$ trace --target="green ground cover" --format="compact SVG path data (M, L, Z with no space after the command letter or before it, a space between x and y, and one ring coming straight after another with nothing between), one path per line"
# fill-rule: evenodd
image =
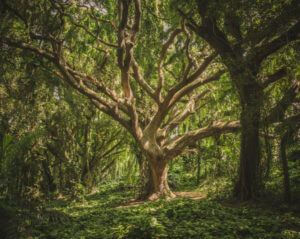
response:
M112 188L108 189L104 189L97 193L85 197L80 200L65 200L61 199L48 204L40 213L37 217L25 220L24 231L22 238L76 238L80 239L87 238L113 239L122 238L243 238L300 238L300 218L295 213L258 208L222 203L220 201L207 198L197 200L193 200L189 198L177 198L169 201L165 200L144 203L138 206L124 207L134 197L134 191L127 188Z

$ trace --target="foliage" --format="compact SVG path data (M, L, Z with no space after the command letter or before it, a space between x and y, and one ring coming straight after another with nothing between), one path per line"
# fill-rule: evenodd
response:
M261 1L177 0L125 0L95 1L67 0L15 1L1 0L0 5L0 186L0 237L15 238L51 238L77 238L299 238L299 206L292 204L300 199L299 96L299 5L296 0ZM163 200L132 207L123 206L146 193L162 196ZM203 199L194 201L184 197L166 201L166 196L172 196L172 192L189 191L200 193ZM231 199L234 187L241 200L256 199L242 204ZM288 187L292 198L287 205L282 199ZM288 156L284 162L282 151Z
M112 190L107 187L102 188L100 192L86 197L84 202L76 203L71 203L67 200L63 204L56 202L51 203L48 210L56 210L67 216L69 220L57 220L51 221L44 219L38 222L32 222L28 227L27 234L22 237L25 238L29 235L38 238L69 238L69 234L74 238L296 238L299 234L300 218L291 213L282 213L278 211L247 207L241 207L228 204L224 204L210 199L194 200L187 198L181 198L170 201L161 200L157 202L151 202L139 206L125 207L121 206L130 201L133 191L126 189L122 189L122 185L116 190Z

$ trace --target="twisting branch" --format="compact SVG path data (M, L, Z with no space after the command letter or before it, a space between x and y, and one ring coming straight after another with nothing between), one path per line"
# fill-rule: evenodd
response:
M120 0L119 3L119 11L120 21L118 29L118 49L117 53L118 57L118 63L121 70L121 84L124 92L127 99L130 99L131 95L131 91L129 83L129 71L130 55L128 55L134 44L126 42L126 33L125 29L128 23L129 0Z
M186 56L188 60L188 64L186 68L183 73L183 81L185 81L188 76L189 73L192 67L194 67L196 69L198 68L198 64L197 62L191 54L190 52L190 48L191 36L190 32L188 31L184 22L184 20L182 24L182 29L184 33L186 36L186 41L185 46Z
M68 82L72 87L76 89L80 92L88 97L99 109L108 114L117 120L123 125L127 127L128 121L124 117L119 114L118 109L118 103L123 111L123 112L129 114L129 112L122 107L121 103L118 99L116 95L111 91L99 83L92 77L74 70L69 67L61 55L55 52L52 52L48 50L44 50L30 44L21 42L14 42L8 39L5 39L4 42L10 46L16 47L25 50L29 50L48 60L58 67L59 72L53 69L49 70L60 78ZM111 101L102 97L97 93L90 88L84 83L83 79L87 80L98 86L102 91L104 93L111 98L116 102Z
M141 8L139 0L134 0L135 6L135 10L134 23L131 28L128 24L129 10L130 4L130 0L119 0L120 21L118 31L118 51L117 51L119 67L121 71L121 83L124 94L125 94L127 107L131 117L132 125L135 133L135 137L138 139L142 137L142 130L141 130L137 111L132 98L132 92L129 81L129 71L130 67L133 57L133 48L136 40L136 36L140 28L141 22Z
M195 95L191 97L189 101L185 104L185 107L182 111L170 118L166 125L163 129L159 129L158 136L158 138L162 137L164 138L172 131L189 116L194 114L195 113L207 104L206 102L197 107L197 103L204 98L205 95L210 92L209 90L205 90L205 91L198 95Z
M184 96L188 94L197 88L201 86L209 83L215 81L219 80L220 76L226 71L223 70L221 70L209 77L204 79L198 78L197 80L193 81L189 84L183 87L175 93L171 99L170 100L168 106L169 104L169 107L173 106L174 104Z
M175 38L181 31L182 33L182 29L175 29L171 34L168 40L163 44L160 57L158 61L158 77L159 79L157 88L155 93L160 103L162 100L161 95L161 91L164 84L164 75L163 70L162 68L164 59L165 59L168 48L173 44Z
M201 74L205 71L208 66L213 60L217 55L218 54L213 53L204 60L200 66L196 69L194 73L193 73L188 77L186 79L182 79L179 83L170 88L166 97L166 101L170 101L171 99L174 95L177 92L185 86L191 83L199 78Z
M133 72L133 77L141 87L141 88L145 90L152 99L156 100L155 92L151 86L146 82L141 73L139 69L138 63L135 60L133 56L132 61L132 63L131 61Z
M158 110L145 130L151 132L153 132L158 129L170 110L182 97L188 94L199 87L206 84L210 83L210 82L218 80L220 77L224 72L225 71L219 71L212 76L204 79L198 78L198 79L183 87L174 92L171 96L168 94L164 101L163 101Z
M91 13L88 13L90 17L94 19L97 25L98 29L100 28L99 23L100 22L108 23L108 24L112 26L112 27L117 33L117 28L115 24L111 21L110 20L102 19L96 16L93 7Z
M109 47L117 48L118 46L118 45L111 43L105 41L98 36L98 34L95 34L92 32L85 26L76 22L73 18L72 15L64 12L65 13L61 13L64 15L68 17L74 25L82 29L88 34L92 37L97 41L98 41L103 44Z
M159 62L158 73L162 76L159 76L159 83L158 87L156 91L156 95L158 98L160 103L157 111L153 117L151 121L146 128L146 132L154 132L159 129L160 125L164 120L168 113L172 108L181 98L190 93L194 90L203 85L216 80L222 75L224 71L220 71L210 77L203 79L200 78L201 75L217 55L216 53L213 53L203 61L201 65L189 76L182 76L183 78L175 85L169 89L166 96L162 100L160 96L162 84L164 79L163 74L161 67L162 62L165 57L166 52L169 46L171 45L175 38L179 33L184 31L184 29L175 29L172 33L170 37L167 41L163 46ZM191 37L190 36L186 29L187 38ZM155 138L160 136L156 134ZM187 57L191 59L191 56L187 56ZM187 43L189 45L189 39ZM189 51L185 52L189 54Z

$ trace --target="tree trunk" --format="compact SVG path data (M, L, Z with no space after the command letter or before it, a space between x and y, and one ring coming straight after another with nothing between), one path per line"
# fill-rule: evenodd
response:
M267 180L269 178L271 166L272 156L272 152L269 136L268 132L268 128L267 127L269 126L266 126L264 139L265 143L267 157L266 158L266 169L265 171L264 180Z
M197 159L197 176L196 185L199 185L200 183L200 173L201 167L200 169L201 165L201 158L199 153L198 152Z
M149 187L149 175L150 177L149 167L147 162L145 159L144 155L143 155L141 150L138 148L138 144L133 144L132 147L133 150L132 151L136 158L139 165L139 167L141 183L139 190L139 194L138 199L145 199L148 195L148 194L151 190Z
M89 186L88 183L88 175L90 172L90 164L88 154L88 140L89 126L89 122L90 120L87 116L87 123L84 128L83 137L84 135L84 147L83 158L84 162L83 169L81 175L81 183L85 186Z
M288 138L291 134L288 130L287 134L286 132L281 139L280 146L280 152L282 165L283 169L284 181L284 200L288 203L292 202L291 201L290 181L289 173L288 169L286 153L286 147Z
M56 188L56 183L55 185L54 179L51 173L50 166L48 162L48 158L47 156L47 160L42 160L42 164L44 175L44 177L47 183L48 189L47 193L50 192L54 192Z
M62 196L63 192L63 180L62 165L62 160L63 159L59 158L59 192Z
M150 178L149 184L148 191L149 189L148 198L150 200L155 200L160 198L164 198L168 199L176 197L175 196L175 195L170 189L167 181L168 171L168 165L167 161L157 158L159 159L152 160L148 160L151 174L149 180Z
M240 155L239 178L235 186L235 196L240 200L244 201L255 198L258 194L261 180L260 179L259 167L261 154L261 151L259 139L260 111L262 103L261 100L262 93L263 93L261 88L255 84L249 84L244 86L240 92L241 102L242 107L241 118L241 150Z
M139 162L140 172L141 184L139 190L139 194L138 198L140 199L144 199L147 198L152 190L152 182L151 184L152 179L150 179L151 175L151 174L148 162L141 157L138 161Z
M220 135L216 135L214 138L216 147L216 156L217 160L216 165L215 177L220 177L222 173L222 167L221 169L222 159L222 155L220 149Z

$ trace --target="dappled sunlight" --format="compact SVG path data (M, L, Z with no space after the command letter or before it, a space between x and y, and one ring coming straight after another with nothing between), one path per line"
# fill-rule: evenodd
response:
M197 235L197 237L214 238L218 237L239 238L243 237L262 238L266 238L270 237L279 238L286 233L295 233L294 229L299 225L299 219L288 214L279 214L276 212L269 212L262 209L255 209L240 207L230 207L221 205L219 202L210 200L205 198L201 194L193 192L176 192L177 198L170 200L161 200L153 202L147 201L135 202L130 199L132 195L130 195L126 192L117 192L109 194L97 194L85 198L83 202L72 203L63 207L56 207L55 210L61 211L70 218L68 221L48 221L46 228L43 221L36 222L31 233L40 238L44 238L43 235L51 235L57 238L67 238L72 232L72 238L159 238L169 237L167 238L192 238ZM110 203L104 203L108 200L113 201Z
M232 0L228 1L214 0L39 0L0 0L0 235L0 239L149 239L169 238L174 239L293 239L300 238L300 133L300 81L299 52L300 10L299 0Z

